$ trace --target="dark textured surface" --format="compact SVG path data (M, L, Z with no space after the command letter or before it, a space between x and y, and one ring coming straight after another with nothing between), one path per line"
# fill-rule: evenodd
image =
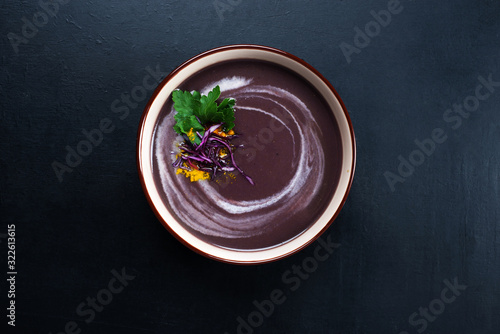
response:
M388 1L218 1L235 4L219 17L212 1L62 1L55 16L39 16L38 32L25 29L25 39L16 52L8 38L10 32L22 37L23 25L42 9L37 2L5 0L0 13L1 48L0 73L0 196L2 270L7 271L7 224L16 224L16 333L36 333L71 333L238 333L238 316L254 324L256 328L240 328L239 333L500 333L500 111L500 83L478 89L482 101L472 98L482 78L500 82L500 2L493 0L401 1L388 23L347 61L339 46L354 45L355 27L376 29L371 12L388 8ZM350 112L357 138L358 160L352 191L342 213L323 237L339 244L330 256L313 269L310 259L319 243L283 261L260 266L242 267L217 263L195 254L175 240L155 218L144 197L136 171L135 140L140 114L153 90L139 89L148 73L158 68L164 75L193 55L216 46L237 43L252 43L273 46L295 54L316 67L335 86ZM67 146L75 148L85 137L82 131L96 128L108 118L111 123L100 144L59 182L51 165L55 160L64 163ZM119 287L111 271L123 271L135 277L92 318L87 305L77 312L77 307L89 297L106 298L109 281ZM260 318L255 303L269 298L276 288L284 292L279 304ZM392 191L384 175L398 175L399 156L422 164L403 173ZM429 155L414 153L418 141L433 137L439 142ZM464 117L446 110L465 101L474 111ZM137 101L115 113L126 103L114 101L134 92ZM311 269L309 274L288 271L304 262ZM7 308L6 281L2 279L2 311ZM455 279L461 289L449 290ZM2 314L2 327L8 319Z

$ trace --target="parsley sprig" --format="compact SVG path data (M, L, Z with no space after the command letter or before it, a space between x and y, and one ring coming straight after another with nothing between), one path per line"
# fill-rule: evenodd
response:
M237 137L232 130L235 121L234 110L235 100L226 98L218 105L216 101L220 98L220 87L216 86L208 95L203 95L197 91L192 92L177 90L172 93L172 98L174 102L174 108L177 112L174 117L175 121L174 130L184 138L183 142L179 144L180 151L172 165L187 176L193 181L202 180L210 177L211 179L222 173L237 171L252 185L254 185L252 178L244 173L242 169L237 165L233 153L235 146L230 143L231 139Z
M210 125L222 123L222 128L224 132L231 130L234 126L235 117L233 108L235 104L235 99L226 98L218 105L216 101L220 96L220 88L218 85L207 95L203 95L197 91L192 92L177 90L172 93L172 98L174 102L174 109L178 112L174 117L175 121L174 130L180 135L198 131L203 136L205 129ZM200 139L197 135L194 140L199 145Z

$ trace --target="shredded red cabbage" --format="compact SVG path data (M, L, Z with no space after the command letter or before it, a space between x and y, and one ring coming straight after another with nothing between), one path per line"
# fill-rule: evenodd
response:
M181 152L179 156L172 165L173 167L188 170L197 169L209 173L214 179L218 173L230 172L236 170L252 185L254 185L252 178L245 174L242 169L237 166L234 157L234 146L230 144L230 140L236 138L236 135L222 137L214 133L222 124L216 124L207 129L202 136L198 131L197 134L201 141L198 145L194 143L185 135L183 135L184 141L179 147Z

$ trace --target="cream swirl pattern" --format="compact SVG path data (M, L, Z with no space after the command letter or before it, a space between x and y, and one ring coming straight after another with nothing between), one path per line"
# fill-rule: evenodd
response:
M221 86L222 97L230 97L236 99L236 132L239 128L238 113L258 113L277 123L286 130L286 135L291 137L290 143L293 151L293 158L290 164L292 176L287 184L274 194L260 198L245 200L236 200L225 196L224 191L214 181L203 181L190 183L185 177L177 174L171 163L175 160L176 145L172 143L174 119L172 115L176 112L172 109L157 127L155 137L155 155L162 188L168 202L169 210L178 217L179 221L202 234L222 238L246 238L256 236L277 224L277 219L293 215L303 210L315 199L323 182L325 170L325 155L320 140L322 133L306 103L285 89L269 85L257 85L252 83L252 79L241 77L227 77L203 88L202 92L210 90L217 85ZM248 101L265 101L267 105L274 105L271 109L266 110ZM259 187L258 178L254 177L251 170L244 171L256 181L255 187ZM237 182L247 182L241 179Z

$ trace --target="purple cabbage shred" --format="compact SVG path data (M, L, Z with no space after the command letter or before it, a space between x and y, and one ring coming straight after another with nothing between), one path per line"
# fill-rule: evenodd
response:
M233 152L236 146L230 144L230 140L238 137L234 135L224 137L213 133L223 124L217 124L208 128L202 136L199 132L196 132L201 142L198 144L191 142L187 135L183 135L184 142L179 146L181 153L172 165L176 168L180 168L189 170L193 168L210 173L211 178L215 178L219 173L230 172L236 170L252 185L256 185L251 177L245 174L242 169L238 167L235 161Z

